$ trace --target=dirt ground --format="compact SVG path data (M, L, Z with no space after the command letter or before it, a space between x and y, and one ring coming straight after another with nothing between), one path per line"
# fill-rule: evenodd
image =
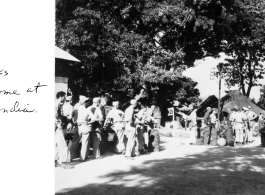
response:
M248 146L234 147L221 147L194 145L188 145L185 132L176 136L172 137L161 136L161 151L137 157L133 160L126 159L121 155L108 154L103 156L104 158L100 160L93 160L81 163L75 163L75 167L72 169L55 168L55 192L59 195L80 195L84 194L89 195L105 195L117 195L128 194L133 195L174 194L179 195L218 194L248 195L252 194L257 195L265 195L265 148L261 147L259 137L256 138L254 143Z

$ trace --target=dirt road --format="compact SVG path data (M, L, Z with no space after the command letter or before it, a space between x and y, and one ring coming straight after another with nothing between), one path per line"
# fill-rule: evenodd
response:
M187 139L174 137L161 137L161 152L143 155L132 160L127 160L121 155L116 155L110 154L102 159L89 161L75 165L74 169L67 169L55 168L55 190L56 194L75 195L98 195L110 194L117 195L125 194L136 195L170 194L183 195L218 194L265 195L265 148L260 147L259 140L255 141L253 145L238 147L191 146L186 144Z

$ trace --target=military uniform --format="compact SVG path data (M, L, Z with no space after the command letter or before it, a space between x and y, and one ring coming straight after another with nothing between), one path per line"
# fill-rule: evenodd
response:
M96 159L100 158L100 149L99 147L101 139L101 126L103 118L102 112L101 112L100 108L94 105L91 106L86 109L90 111L93 113L95 121L92 125L92 130L89 136L88 150L90 147L92 141L93 139L93 158Z
M251 109L247 115L249 122L249 126L248 137L248 141L249 143L253 142L253 130L255 122L254 120L257 116Z
M92 124L88 124L88 121L91 120L95 120L93 113L89 110L83 105L82 105L77 108L78 117L77 115L77 122L79 139L81 138L82 147L81 148L81 160L85 160L86 156L87 156L87 152L89 144L89 137L92 131Z
M197 127L197 113L196 115L197 109L196 109L194 110L193 110L191 114L190 114L188 118L189 118L190 122L189 126L190 130L190 139L189 143L192 144L196 144L196 139L197 135L196 137Z
M136 123L138 143L139 144L137 150L139 151L144 150L142 149L147 149L148 143L148 131L146 123L145 125L144 122L145 119L148 115L148 109L147 107L142 109L136 114L136 119L135 123ZM145 148L144 147L145 144Z
M210 140L209 138L211 127L210 119L209 117L211 110L209 110L205 113L204 118L204 123L206 126L204 130L203 136L204 138L204 145L208 145Z
M216 124L217 120L216 113L215 111L209 116L211 125L210 127L211 129L210 128L210 133L212 138L212 142L211 145L215 145L213 146L217 145L217 131Z
M124 117L124 112L121 111L121 110L114 108L108 113L108 114L106 118L106 122L107 121L111 120L113 124L111 128L114 130L117 137L117 143L115 145L115 152L120 153L124 150L125 150L124 141L124 123L122 122Z
M130 105L125 111L124 121L126 121L125 130L125 144L126 148L125 151L125 157L131 157L135 155L135 145L137 137L136 132L136 128L134 122L134 106L132 105Z
M244 118L245 118L242 112L236 112L233 117L234 127L236 134L236 143L243 144L244 138L243 139L244 123Z

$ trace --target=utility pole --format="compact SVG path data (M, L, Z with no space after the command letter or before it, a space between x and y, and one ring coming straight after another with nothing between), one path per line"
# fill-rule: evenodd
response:
M217 67L218 67L219 77L219 90L218 105L218 126L220 130L220 118L221 106L220 108L221 104L220 106L221 102L221 84L222 70L222 65L224 64L220 63L219 64Z
M210 78L211 80L215 80L216 77L214 76L218 75L219 76L219 80L218 84L219 88L218 91L219 89L218 102L218 126L220 129L220 120L221 104L221 86L222 70L223 67L221 66L224 64L220 63L217 66L217 70L216 68L212 68L210 74Z

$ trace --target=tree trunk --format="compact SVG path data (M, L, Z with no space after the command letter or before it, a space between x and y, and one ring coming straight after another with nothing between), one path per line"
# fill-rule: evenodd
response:
M166 86L161 85L159 88L159 90L157 94L158 104L160 108L162 117L161 124L163 124L164 125L166 118L167 107L166 106L168 94L168 87Z

